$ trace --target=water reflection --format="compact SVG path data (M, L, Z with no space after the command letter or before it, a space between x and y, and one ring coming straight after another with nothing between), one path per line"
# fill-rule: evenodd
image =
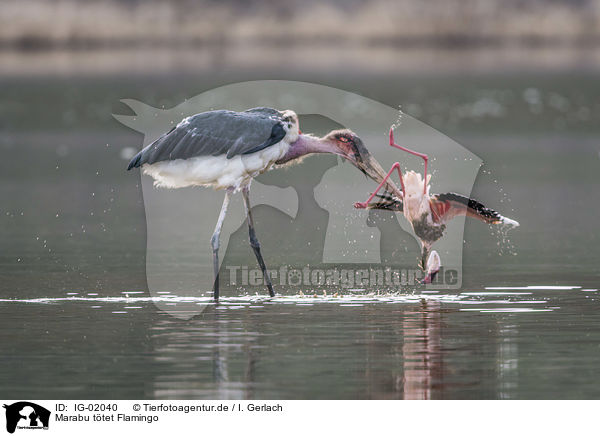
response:
M339 398L339 392L347 391L343 397L383 399L430 399L443 397L445 365L442 344L442 318L444 313L455 309L443 309L440 300L423 299L415 304L406 305L390 313L380 304L363 306L358 304L342 305L293 303L288 306L277 305L272 308L243 306L231 306L227 310L218 306L208 307L202 317L187 322L175 320L167 316L161 317L151 331L151 341L154 345L153 360L159 364L169 363L170 372L157 374L153 382L155 398L199 398L250 399L270 394L275 397L306 398ZM314 311L313 316L318 319L324 316L333 320L333 326L312 330L297 324L306 311ZM341 321L333 316L331 310L345 312L352 320L350 329L336 330L335 323ZM316 348L321 354L318 360L323 361L327 355L331 355L331 365L309 365ZM291 356L280 356L276 351L285 345L295 361L294 366L282 365ZM278 387L278 378L293 386L291 393L284 391ZM321 390L319 383L332 383L336 391ZM288 325L276 321L284 313L290 320ZM392 326L391 331L382 331L382 323ZM271 330L270 324L276 324L277 333ZM332 307L323 313L323 306Z
M441 340L442 334L442 314L440 302L433 300L422 300L421 307L418 311L410 311L406 313L403 321L404 343L402 348L404 362L403 395L404 399L429 399L440 398L443 387L444 361L443 360Z
M61 298L43 298L24 300L0 299L0 315L8 327L2 333L5 352L1 360L0 384L8 397L39 396L38 386L46 379L53 381L44 391L49 398L248 399L454 399L597 398L600 388L592 376L598 368L600 332L589 328L600 321L595 292L584 292L575 288L568 296L555 290L507 293L471 291L460 295L361 295L261 298L235 297L207 307L201 316L184 321L156 309L150 297L144 295L109 297L71 295ZM164 295L165 302L183 310L196 301ZM40 375L24 388L22 381L33 373Z
M153 360L158 363L169 362L170 372L158 374L153 382L155 398L195 398L199 396L208 398L231 399L244 399L253 398L253 389L256 356L254 349L258 334L248 329L241 320L230 318L218 306L207 308L201 319L196 319L186 322L175 320L167 316L161 317L152 330L151 340L154 345Z
M498 341L498 367L499 391L498 395L500 399L511 399L517 387L518 381L518 345L515 339L518 335L517 325L511 323L510 324L500 325Z

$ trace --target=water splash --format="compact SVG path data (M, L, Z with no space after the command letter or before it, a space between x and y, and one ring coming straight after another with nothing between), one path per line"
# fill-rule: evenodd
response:
M126 293L122 296L95 297L85 296L47 297L24 299L0 299L0 303L54 304L81 302L112 304L125 304L130 308L137 307L143 303L185 303L212 304L220 306L249 306L256 303L265 304L315 304L320 303L343 304L403 303L411 303L423 300L433 300L449 302L457 302L467 297L453 294L435 295L401 294L386 293L362 295L346 294L312 294L308 295L300 294L288 296L264 297L250 296L250 295L222 298L216 304L210 296L189 297L169 295L155 296L129 296L130 293Z
M499 256L517 256L517 251L515 246L509 236L509 231L513 228L512 226L491 224L489 227L490 228L490 232L497 240L496 244L498 248L498 252Z
M241 295L222 298L218 303L214 302L211 296L179 296L169 293L153 296L141 291L124 291L115 296L99 296L82 290L57 297L14 299L0 299L0 306L17 304L53 306L82 305L94 311L102 311L103 316L135 316L145 310L157 310L169 306L169 311L161 314L189 312L196 305L210 306L219 311L247 311L262 310L266 307L298 306L307 307L325 305L340 308L335 310L356 310L362 307L393 304L404 305L412 305L430 302L444 305L448 310L496 314L500 313L519 314L553 312L561 309L555 296L547 291L593 291L579 286L533 285L517 286L490 287L466 290L460 293L450 293L439 290L435 293L403 291L391 292L374 292L364 293L365 289L338 289L337 292L308 290L291 295L279 295L273 298L255 295ZM581 295L587 299L595 294L577 292L572 295Z
M391 125L391 129L394 130L399 127L400 127L402 123L402 119L404 115L400 104L398 107L398 116L395 122Z

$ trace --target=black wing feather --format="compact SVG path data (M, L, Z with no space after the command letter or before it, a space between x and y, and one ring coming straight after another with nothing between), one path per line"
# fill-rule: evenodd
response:
M373 209L388 210L398 212L403 212L403 204L402 200L392 195L387 192L383 194L375 194L380 199L376 202L368 203L367 209Z
M456 193L445 193L443 194L436 194L435 198L441 201L453 201L465 205L473 213L479 216L485 221L490 223L501 222L504 217L496 211L483 205L483 204L476 200Z

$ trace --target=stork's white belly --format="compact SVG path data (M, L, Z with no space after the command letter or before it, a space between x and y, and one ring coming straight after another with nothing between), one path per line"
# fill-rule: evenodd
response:
M239 155L229 159L225 155L213 156L204 156L166 161L143 165L143 171L155 179L155 186L170 188L179 188L191 186L211 186L217 189L232 187L237 190L250 182L252 178L269 169L272 164L283 157L287 152L290 146L284 137L282 141L258 152L246 155Z

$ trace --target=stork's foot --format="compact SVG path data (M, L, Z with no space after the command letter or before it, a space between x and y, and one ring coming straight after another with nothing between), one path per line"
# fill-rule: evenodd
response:
M354 204L354 208L359 209L366 209L368 207L368 203L366 202L355 202Z
M270 298L271 297L275 297L276 295L273 288L270 277L267 272L264 277L267 283L267 286Z
M216 238L213 235L213 242L212 240L213 248L213 266L214 272L213 295L214 302L218 302L220 290L219 282L220 284L219 273L219 269L218 246L218 234Z

